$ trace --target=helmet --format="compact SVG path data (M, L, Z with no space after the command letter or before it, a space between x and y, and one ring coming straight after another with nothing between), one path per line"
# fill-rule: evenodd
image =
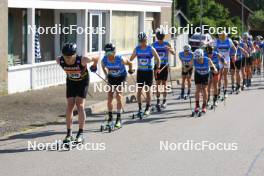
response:
M201 49L196 49L194 53L195 58L199 58L198 59L203 57L204 55L204 51Z
M248 38L249 37L249 33L248 32L244 32L242 36L244 37L242 38Z
M215 48L211 45L207 45L205 48L205 50L208 54L212 54L214 49Z
M140 32L138 36L138 40L140 41L147 40L147 36L145 32Z
M191 47L188 43L188 45L186 45L183 47L184 51L191 51Z
M62 50L62 54L66 56L71 56L75 54L76 54L77 46L75 43L67 43L63 46Z
M116 48L112 43L107 43L104 48L104 51L107 52L113 52L117 49Z
M158 40L163 40L165 36L164 30L163 32L161 29L158 29L156 32L156 36Z

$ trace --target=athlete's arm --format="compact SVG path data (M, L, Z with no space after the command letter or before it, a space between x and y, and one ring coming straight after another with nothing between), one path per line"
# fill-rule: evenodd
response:
M106 77L108 74L107 70L103 62L102 60L101 62L101 66L103 71Z
M227 63L222 55L218 53L219 54L217 54L219 59L222 64L227 65Z
M135 48L129 60L132 61L136 58L136 50Z
M175 52L171 46L171 44L169 42L167 46L166 47L166 49L173 55L175 55Z
M239 48L246 57L249 57L249 53L244 49L241 47L239 47Z
M123 64L128 66L130 71L132 71L132 68L133 66L132 62L128 61L130 60L124 59L122 57L122 62Z
M100 57L91 57L93 58L86 57L82 57L82 61L81 61L83 66L87 66L87 64L93 62L93 66L95 66L96 68L99 58Z
M152 53L155 59L155 61L158 69L159 67L160 69L160 58L158 54L154 48L152 46Z
M210 67L214 69L214 73L217 74L218 72L218 71L211 59L209 57L209 63Z
M59 55L56 59L56 63L59 64L60 64L60 59Z

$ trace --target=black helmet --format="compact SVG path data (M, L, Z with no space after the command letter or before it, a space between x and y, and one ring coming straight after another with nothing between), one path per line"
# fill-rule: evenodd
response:
M105 45L104 50L106 52L114 52L116 48L112 43L109 43Z
M147 36L145 32L140 32L138 36L138 40L141 41L142 41L147 39Z
M214 49L215 48L211 45L207 45L205 48L205 50L208 54L212 54Z
M62 54L66 56L71 56L75 54L76 54L77 46L75 43L67 43L63 46L62 50Z
M163 40L165 36L165 34L162 30L158 29L160 30L157 30L156 35L157 39L159 40Z

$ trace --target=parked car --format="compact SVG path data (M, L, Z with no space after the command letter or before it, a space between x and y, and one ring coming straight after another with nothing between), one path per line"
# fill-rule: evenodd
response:
M196 49L200 47L201 46L203 46L209 44L213 44L214 41L210 34L205 34L195 33L189 40L189 44L191 45L192 49Z

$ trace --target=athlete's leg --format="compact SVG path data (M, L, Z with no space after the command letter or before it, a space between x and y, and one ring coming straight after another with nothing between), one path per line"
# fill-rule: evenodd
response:
M142 87L138 87L137 90L137 99L139 110L140 112L142 109L142 102L141 98L142 92Z
M224 81L224 85L225 91L227 89L228 85L228 68L224 68L223 73Z
M190 95L191 87L191 75L190 73L187 77L188 87L188 93L186 94Z
M160 94L161 84L161 80L157 80L156 83L156 95L157 101L157 105L160 104L160 96L161 92Z
M85 108L84 110L85 106L85 98L77 97L76 100L76 105L78 113L78 119L79 125L79 129L84 129L84 126L86 117Z
M182 79L181 92L181 96L183 99L185 88L186 75L182 75Z
M71 135L72 119L73 115L73 111L75 106L75 98L73 97L69 97L71 98L67 98L67 104L66 117L66 121L68 132L68 133L71 133L69 134L66 135L72 136Z
M165 100L166 102L167 92L167 88L166 90L167 84L167 80L162 80L162 84L163 96L163 102Z

